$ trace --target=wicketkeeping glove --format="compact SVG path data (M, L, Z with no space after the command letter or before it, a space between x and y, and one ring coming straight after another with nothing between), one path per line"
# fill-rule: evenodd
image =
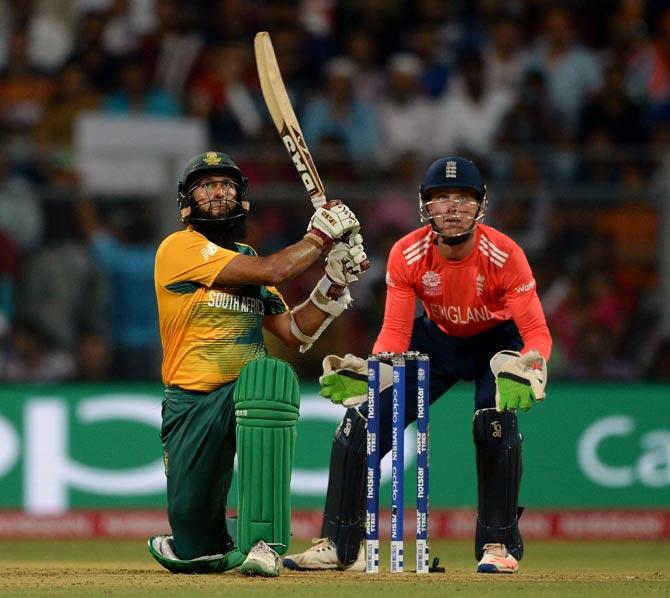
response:
M547 370L546 361L537 351L533 350L524 355L516 351L504 350L495 354L490 361L490 366L496 380L496 409L500 412L507 410L513 411L519 408L525 411L531 408L533 401L542 401L545 397L545 389L547 378Z
M323 374L319 379L321 386L320 394L334 403L349 407L355 406L367 400L368 385L367 380L367 362L363 359L351 354L346 354L343 358L336 355L329 355L324 358L322 363L323 369ZM380 391L392 385L392 368L389 364L380 363Z

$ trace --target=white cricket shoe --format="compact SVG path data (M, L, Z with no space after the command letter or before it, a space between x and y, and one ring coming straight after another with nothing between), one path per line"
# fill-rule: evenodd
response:
M318 538L312 540L313 545L304 552L286 556L283 562L285 567L294 570L334 570L339 569L344 571L359 572L365 572L365 546L362 542L356 561L350 565L346 566L342 566L338 560L336 548L333 542L328 538Z
M240 568L241 572L246 575L253 576L257 575L269 577L273 577L279 575L281 561L278 553L274 550L265 542L261 540L254 544Z
M508 552L505 544L495 543L484 544L484 553L477 567L477 573L514 573L518 571L518 563L516 558Z
M282 562L286 568L294 570L331 570L338 569L338 563L335 544L328 538L317 538L312 540L312 546L303 552L285 556Z

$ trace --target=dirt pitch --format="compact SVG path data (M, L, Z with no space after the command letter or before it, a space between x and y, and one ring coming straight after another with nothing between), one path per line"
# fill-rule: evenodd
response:
M284 570L278 579L247 578L234 571L219 575L201 576L173 575L161 569L150 557L141 541L50 541L0 542L0 597L34 596L74 596L155 596L168 597L261 595L306 596L381 596L398 598L408 596L552 596L589 598L593 596L670 596L670 544L666 542L613 543L593 542L533 542L529 545L519 573L511 576L475 575L470 542L433 542L432 553L441 557L446 573L419 577L414 574L395 575L385 572L377 576L336 572L296 573ZM413 552L408 545L407 568L413 568ZM292 549L305 547L305 542L296 542ZM388 554L387 549L382 554L384 565Z

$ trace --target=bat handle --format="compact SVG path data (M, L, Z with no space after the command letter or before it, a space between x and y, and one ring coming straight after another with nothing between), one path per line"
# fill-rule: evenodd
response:
M327 201L327 200L326 196L322 194L323 195L318 195L314 196L311 198L311 202L314 208L317 209L323 206Z

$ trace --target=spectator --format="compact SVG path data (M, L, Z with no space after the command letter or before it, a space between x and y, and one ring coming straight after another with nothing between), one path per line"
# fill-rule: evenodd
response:
M105 275L108 289L107 304L110 343L112 347L112 376L124 379L153 379L159 376L159 358L157 313L154 296L153 268L156 247L153 242L152 223L145 204L137 204L116 212L113 224L109 229L104 226L93 203L84 199L77 205L80 224L89 242L94 258Z
M497 145L503 149L511 149L515 148L533 151L538 159L542 175L554 175L561 170L557 160L557 146L565 141L565 135L559 124L556 111L552 107L547 95L545 76L541 72L532 70L525 73L516 101L504 119L497 136ZM501 153L496 161L495 167L499 176L508 177L513 166L505 153Z
M549 96L552 106L560 116L560 125L566 128L572 137L576 135L581 108L590 95L600 87L602 77L600 64L594 54L588 49L579 45L573 38L575 30L570 14L566 8L556 5L548 10L544 20L544 29L537 41L530 63L531 68L542 70L546 76Z
M71 354L56 345L46 330L35 322L27 319L23 319L15 323L10 335L8 346L0 359L0 379L6 382L20 383L44 383L68 380L75 375L75 361Z
M528 59L527 53L522 46L521 35L517 21L509 15L497 15L488 28L488 40L482 52L488 85L493 89L501 88L507 90L514 95L518 93L523 81L526 63Z
M77 117L84 112L97 109L101 101L101 95L92 89L86 77L86 73L82 65L77 62L69 62L56 78L56 93L46 107L35 132L37 141L43 150L62 156L67 162L71 162L71 153L73 145L74 129Z
M191 112L207 121L215 144L230 144L258 138L261 134L263 121L247 80L251 66L249 49L240 43L229 43L204 54L203 63L189 90L189 102Z
M555 144L561 138L561 129L557 122L557 114L551 107L547 94L545 77L541 71L531 70L525 73L522 84L519 90L518 98L505 118L499 132L498 138L499 142L505 145L540 146Z
M373 103L378 101L384 96L386 84L384 69L380 67L383 62L379 55L379 45L367 30L358 28L348 33L345 42L344 56L352 61L355 67L355 73L352 84L359 98L367 102Z
M119 65L118 72L118 79L119 87L105 94L102 101L102 111L111 114L125 115L142 114L149 116L158 116L167 117L176 116L182 111L177 99L158 87L153 87L141 62L136 58L128 58Z
M405 16L407 9L404 2L390 2L382 0L368 0L360 2L337 2L333 8L337 26L336 33L342 35L352 23L359 29L365 31L374 42L378 49L379 56L382 61L386 59L397 45L396 35L389 34L403 31L407 24Z
M348 58L340 57L331 60L325 67L326 79L324 92L306 104L302 120L304 133L308 143L318 151L323 150L324 146L333 146L346 153L348 159L361 168L366 164L371 164L379 149L379 127L376 112L372 105L359 98L353 83L356 77L356 68Z
M73 17L72 2L68 0L53 0L45 2L34 2L32 14L27 24L28 46L27 52L31 63L39 69L46 72L53 73L57 72L65 62L71 51L73 40Z
M52 96L54 91L53 83L45 74L37 70L29 61L27 54L27 35L25 30L19 29L12 34L10 42L7 66L0 78L0 125L15 131L31 132L40 120L46 105Z
M439 101L432 138L433 152L437 155L464 153L474 157L481 162L488 163L488 159L492 153L495 139L504 118L512 105L513 97L508 91L500 89L492 89L484 77L484 65L481 55L477 52L468 52L460 58L458 79L452 83L446 95Z
M423 162L428 158L431 151L429 140L435 123L435 108L422 91L419 80L422 70L422 64L416 56L404 53L394 55L388 62L389 82L388 91L379 106L380 142L380 159L383 167L388 167L404 154L411 153L421 157Z
M33 184L28 178L20 174L13 166L4 152L0 149L0 230L6 235L21 254L26 254L36 249L42 240L45 223L41 203Z
M248 33L255 30L253 17L256 6L250 3L239 0L194 0L198 5L198 11L201 21L199 29L205 32L207 46L211 48L221 46L229 43L240 42L250 37ZM282 11L282 5L288 7L291 3L265 3L261 12ZM290 5L291 14L295 16L296 8ZM270 26L268 30L274 30Z
M185 91L186 86L192 75L197 60L203 46L203 37L200 32L193 28L189 22L185 13L177 4L176 0L158 0L156 4L156 13L157 25L154 31L144 36L141 43L140 54L143 58L144 63L150 65L150 70L157 85L169 93L179 98Z
M608 330L600 325L589 322L581 329L577 345L578 349L574 359L564 373L564 378L572 380L632 380L636 377L637 372L632 363L620 359L613 353Z
M21 314L29 314L32 321L46 332L56 346L61 347L73 356L78 355L83 338L97 338L102 343L106 322L104 303L104 278L83 243L71 203L60 201L45 204L45 243L24 260L18 295ZM88 359L92 354L88 353L83 356Z
M653 108L666 103L670 102L670 62L668 57L670 52L670 9L666 8L658 16L655 35L650 39L637 44L635 50L629 55L628 70L628 79L629 83L641 98Z
M547 308L547 321L553 337L555 345L559 346L568 364L574 363L577 358L578 347L582 330L588 321L587 310L587 299L586 282L582 274L573 274L564 278L562 292L563 298L555 307L551 303ZM546 294L551 294L550 288Z
M614 64L606 69L603 85L584 105L579 117L579 140L586 143L597 131L606 131L613 144L636 146L641 144L646 140L643 111L630 97L625 85L625 73L620 65Z
M119 58L126 58L131 56L137 49L139 45L140 37L133 24L129 12L129 0L111 0L105 15L105 23L102 34L102 42L105 49L111 56Z
M552 202L550 194L544 182L537 157L530 153L521 153L514 157L512 179L515 183L513 192L506 198L493 202L492 219L495 223L496 228L515 239L522 248L531 263L542 255L548 238L548 224L551 219Z
M103 33L105 29L105 16L104 11L89 9L81 13L77 26L73 49L68 61L80 64L86 73L86 78L92 85L95 91L103 93L113 88L116 82L116 66L118 59L110 54L106 49L103 43Z
M436 24L428 22L420 25L411 34L411 48L414 54L421 59L423 66L421 77L421 85L431 99L436 99L443 95L446 89L450 74L448 57L439 51L439 30Z
M0 230L0 342L2 342L8 330L13 319L16 305L16 295L17 283L19 275L19 256L14 245L8 237Z

